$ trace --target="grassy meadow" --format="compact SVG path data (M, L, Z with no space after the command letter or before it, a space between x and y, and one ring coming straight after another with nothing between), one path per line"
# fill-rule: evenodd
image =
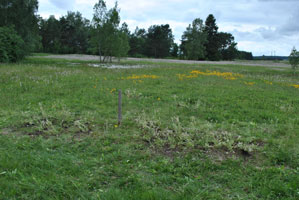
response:
M0 64L0 199L137 199L259 199L299 199L299 77L294 75L290 70L278 70L262 67L231 65L201 65L123 61L119 65L141 65L147 67L127 69L113 69L90 67L91 62L30 57L18 64ZM117 109L118 89L123 91L123 120L121 125L117 125Z

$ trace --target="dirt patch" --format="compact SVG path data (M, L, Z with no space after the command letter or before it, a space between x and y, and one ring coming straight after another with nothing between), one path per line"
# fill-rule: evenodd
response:
M124 65L108 64L109 65L105 64L88 64L88 66L99 68L115 69L130 69L134 68L135 69L140 68L144 68L149 66L143 65Z
M13 131L10 129L4 128L6 129L2 129L0 132L0 134L4 135L8 135L12 133Z
M258 152L249 152L242 149L236 149L232 150L232 151L225 148L210 148L205 151L205 154L209 157L216 162L220 162L224 161L228 159L241 159L245 161L247 161L253 159L254 159L255 155Z

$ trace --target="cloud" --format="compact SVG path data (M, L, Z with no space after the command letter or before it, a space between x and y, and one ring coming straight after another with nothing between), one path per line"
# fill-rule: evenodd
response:
M278 31L280 34L289 36L295 34L299 34L299 25L298 21L299 17L299 6L297 12L294 12L292 16L278 29Z
M74 1L70 0L61 0L63 1L59 0L49 0L50 2L51 3L57 7L57 8L62 9L71 10L73 7Z

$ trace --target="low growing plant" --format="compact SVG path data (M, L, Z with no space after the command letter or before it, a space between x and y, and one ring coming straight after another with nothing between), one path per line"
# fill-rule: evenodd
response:
M294 72L294 74L299 65L299 53L296 49L295 47L294 47L289 57L289 61L291 65Z

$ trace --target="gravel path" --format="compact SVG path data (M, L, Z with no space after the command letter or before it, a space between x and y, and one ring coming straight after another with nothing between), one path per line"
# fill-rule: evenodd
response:
M184 60L164 59L158 59L138 58L126 58L123 60L134 61L145 61L157 63L158 62L172 63L193 64L206 64L231 65L236 65L255 66L259 66L270 67L274 69L285 68L290 68L290 65L285 63L269 61L196 61ZM52 58L57 58L73 60L95 61L99 61L99 56L91 55L90 55L69 54L65 55L55 55L43 56L41 57Z

